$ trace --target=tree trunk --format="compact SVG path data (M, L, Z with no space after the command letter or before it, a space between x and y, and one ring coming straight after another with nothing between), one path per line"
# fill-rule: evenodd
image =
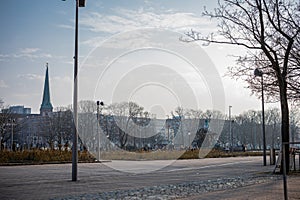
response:
M282 122L281 129L282 143L285 143L285 157L286 171L287 175L289 171L289 143L288 145L289 139L289 112L287 96L286 91L286 83L282 83L284 84L279 84L280 88L280 96L281 110ZM282 158L282 162L281 166L283 166L283 160ZM281 167L281 171L282 173L282 169Z

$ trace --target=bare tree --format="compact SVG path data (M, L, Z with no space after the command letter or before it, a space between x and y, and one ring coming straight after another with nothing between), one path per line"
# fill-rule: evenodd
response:
M37 128L38 135L42 136L45 139L49 146L52 150L56 148L56 143L59 150L62 150L62 147L68 147L69 143L71 139L74 128L74 125L72 111L66 108L65 109L61 108L60 107L60 111L56 112L54 112L50 115L44 116L38 116L31 118L28 119L28 123L30 123L32 127L33 128Z
M51 150L54 150L55 148L55 142L57 138L56 136L57 130L58 127L56 126L57 122L56 118L55 118L52 116L47 115L45 116L40 116L35 118L34 120L37 122L38 122L38 129L40 133L45 139L49 146Z
M112 131L117 133L119 145L121 148L125 148L126 143L127 145L128 136L126 132L126 124L128 124L128 120L129 120L126 116L126 111L128 107L128 104L124 102L122 103L115 103L108 106L108 111L111 116L113 116L114 122L117 124L115 124L112 126L110 126L114 129Z
M290 129L291 141L294 142L299 142L300 136L300 111L298 107L294 105L294 106L291 107L290 116Z
M1 149L5 148L4 147L4 143L10 138L10 135L7 129L7 125L9 120L11 116L11 114L10 113L6 111L2 111L0 114L0 129Z
M144 108L133 102L123 102L121 103L115 103L108 106L108 112L114 119L114 126L112 126L114 132L118 135L119 143L120 148L125 148L128 142L129 139L131 143L135 143L135 138L136 131L134 127L143 125L140 123L145 123L145 121L143 120L138 119L147 117L148 119L149 113L144 111Z
M4 104L4 102L2 98L0 98L0 108L2 111Z
M11 112L8 107L4 105L4 102L1 98L0 101L0 146L0 150L4 149L4 144L10 141L10 145L13 145L12 136L12 134L16 133L20 128L20 125L18 119L18 115L11 113ZM14 131L11 129L15 129L14 132L15 133L11 133Z
M83 144L84 146L94 148L95 150L95 147L98 148L96 144L99 138L98 139L97 126L97 117L96 113L97 109L97 105L96 102L89 100L83 100L79 102L78 110L79 114L78 122L78 130L80 138L80 140Z
M230 70L232 77L238 77L242 74L248 82L253 92L258 92L259 88L257 82L249 80L253 72L253 67L261 67L264 75L267 79L265 87L270 94L275 94L280 101L281 109L281 117L282 124L281 128L282 142L289 143L289 115L288 98L299 101L299 76L300 72L299 63L299 38L300 28L299 1L261 0L223 0L218 2L218 7L212 12L205 11L204 15L214 18L219 19L219 33L225 39L214 39L213 34L208 37L203 37L196 31L187 32L188 40L191 41L199 40L210 43L217 43L228 44L246 47L250 51L247 55L239 58L238 63L243 64ZM289 166L289 144L285 148L286 166Z
M267 129L266 137L267 135L267 140L269 140L269 143L272 148L274 148L278 137L279 137L279 133L280 117L280 113L279 109L275 108L270 109L266 110L265 115L267 128L266 131Z
M194 109L188 109L187 108L186 113L185 115L189 118L194 119L200 119L202 117L203 113L203 111L199 109L198 110Z
M56 122L55 126L56 130L56 136L59 149L60 151L62 147L68 147L70 142L72 138L72 134L74 130L74 126L73 117L72 111L66 108L57 112L55 118L56 118Z

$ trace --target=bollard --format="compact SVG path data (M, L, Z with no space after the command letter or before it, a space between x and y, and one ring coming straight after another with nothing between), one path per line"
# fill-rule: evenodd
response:
M270 148L270 165L275 165L276 157L275 149L274 148Z

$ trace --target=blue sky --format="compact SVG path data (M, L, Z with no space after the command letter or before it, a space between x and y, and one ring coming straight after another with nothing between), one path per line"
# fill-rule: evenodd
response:
M0 9L0 24L1 28L0 47L0 96L7 105L24 105L31 108L34 113L38 113L41 102L46 61L49 65L51 99L54 107L71 105L72 101L72 90L74 39L74 12L75 0L32 0L26 1L11 0L2 2ZM156 29L163 29L181 34L192 28L207 33L216 30L216 23L201 16L204 5L210 10L216 5L216 1L206 0L189 0L185 1L177 0L156 1L144 0L127 0L111 1L87 0L85 8L80 8L79 54L81 73L79 77L79 99L89 99L94 100L100 98L109 103L124 100L118 97L128 93L132 94L129 100L136 100L149 110L160 112L164 111L162 116L167 114L178 104L169 102L173 97L156 97L164 96L163 91L154 98L143 96L145 93L150 94L159 83L145 91L135 90L140 92L127 91L128 87L121 90L117 83L115 88L114 99L109 98L108 93L112 87L105 78L99 80L103 70L115 57L132 43L132 35L143 32L137 30L151 28L152 33ZM260 101L254 96L250 96L250 91L244 89L245 84L235 81L223 76L228 66L234 64L234 59L228 54L238 54L244 50L228 46L213 45L200 47L210 58L217 69L224 88L225 98L223 103L225 113L228 105L233 105L233 113L237 114L249 109L260 109ZM166 56L162 53L159 59L170 70L175 73L165 77L159 74L160 80L167 80L182 74L188 86L197 85L191 89L205 92L195 97L201 99L190 107L198 107L203 110L211 109L213 100L204 100L200 95L212 96L212 88L205 88L205 81L192 77L192 71L185 75L180 69L175 67L180 61L173 63L174 58ZM118 79L124 81L121 86L135 82L134 89L138 82L134 75L143 77L143 73L137 70L132 74L128 75L130 69L123 67L127 73L122 75L119 69L125 61L120 58L110 73L111 79ZM127 65L137 64L143 67L145 60L152 62L148 53L142 53L139 58L129 55L126 59ZM173 91L174 97L183 95ZM159 40L154 39L158 46L163 37ZM183 107L189 107L189 103L188 99ZM138 35L140 40L144 39L145 35ZM174 42L179 45L180 41L174 38ZM155 100L156 105L149 105ZM122 44L123 37L126 44ZM120 40L114 43L113 39ZM179 87L176 84L170 87ZM154 68L158 66L149 66Z

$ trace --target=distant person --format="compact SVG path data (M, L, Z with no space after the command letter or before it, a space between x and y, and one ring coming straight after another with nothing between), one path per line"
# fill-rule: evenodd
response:
M247 151L246 150L246 145L243 144L242 147L243 152Z
M226 146L225 149L226 153L229 153L229 149L230 150L228 146Z

